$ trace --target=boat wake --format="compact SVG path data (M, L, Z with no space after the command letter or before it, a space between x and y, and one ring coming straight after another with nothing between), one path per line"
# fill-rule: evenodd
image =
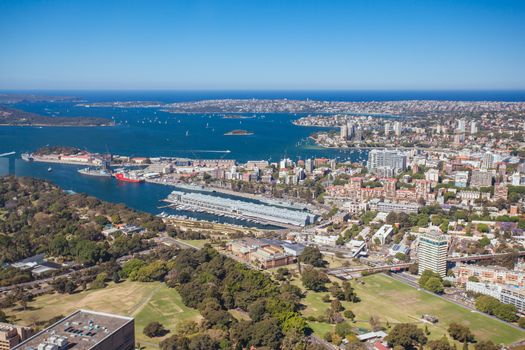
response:
M202 153L231 153L231 151L229 150L183 150L179 152L185 152Z

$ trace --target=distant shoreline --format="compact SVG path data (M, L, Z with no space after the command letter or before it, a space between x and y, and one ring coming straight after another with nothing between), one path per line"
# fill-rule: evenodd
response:
M9 126L14 127L91 127L115 127L116 125L117 124L109 125L98 125L94 124L84 125L73 125L53 124L0 124L0 127L5 127Z

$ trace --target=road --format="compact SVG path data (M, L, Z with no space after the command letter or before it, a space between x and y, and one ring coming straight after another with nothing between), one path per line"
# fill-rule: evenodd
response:
M418 283L416 281L412 276L408 276L404 273L400 273L396 274L386 275L393 279L406 284L412 287L424 292L435 296L447 301L455 304L463 308L472 312L479 313L512 327L518 330L523 331L523 329L516 325L502 320L494 316L479 312L479 311L474 308L470 306L457 301L449 296L445 294L443 295L439 295L423 289L419 287Z

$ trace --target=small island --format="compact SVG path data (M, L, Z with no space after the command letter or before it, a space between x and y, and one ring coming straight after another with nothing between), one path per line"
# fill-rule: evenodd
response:
M251 116L241 115L227 115L223 116L223 119L251 119L255 118L255 115Z
M223 135L230 136L245 136L252 135L255 133L246 130L236 129L237 130L233 130L226 133Z

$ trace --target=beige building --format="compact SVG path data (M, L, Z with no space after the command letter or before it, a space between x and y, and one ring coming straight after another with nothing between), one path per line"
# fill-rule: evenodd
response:
M33 334L33 330L31 328L14 325L6 323L0 323L0 350L9 350L13 348L20 343L28 338Z
M432 228L425 232L420 234L419 239L418 255L419 261L419 274L421 274L427 269L439 274L442 278L446 276L446 270L448 247L448 237L440 232L438 228Z

